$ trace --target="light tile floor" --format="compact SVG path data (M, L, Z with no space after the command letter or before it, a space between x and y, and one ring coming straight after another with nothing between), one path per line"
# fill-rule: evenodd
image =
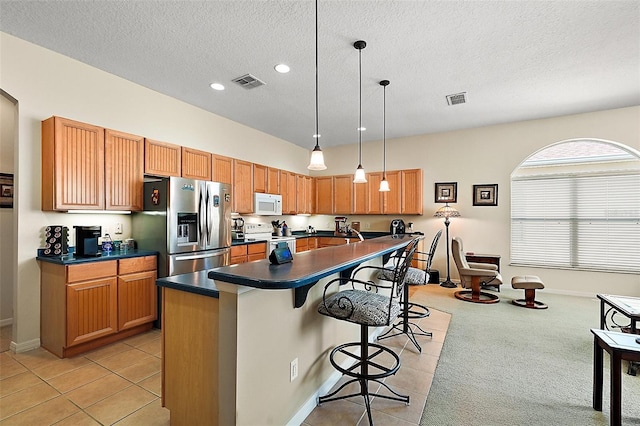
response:
M73 358L61 359L41 348L20 354L13 354L7 351L10 340L11 326L2 327L2 343L0 357L0 426L17 425L110 425L161 426L170 424L169 410L161 407L161 355L160 330L154 330ZM430 316L415 322L428 331L433 331L433 337L417 337L422 349L420 354L404 335L382 340L384 344L395 349L400 354L402 365L397 374L385 380L397 392L411 395L411 405L373 397L372 401L373 417L376 424L395 425L418 425L450 320L450 314L432 310ZM345 400L326 403L314 410L304 421L304 426L341 425L367 425L368 421L364 409L364 402L360 396ZM412 302L426 304L428 286L410 288Z

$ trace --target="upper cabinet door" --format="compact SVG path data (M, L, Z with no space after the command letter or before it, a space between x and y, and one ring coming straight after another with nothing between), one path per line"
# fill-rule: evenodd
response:
M402 198L401 189L401 175L400 171L386 171L386 177L390 188L390 192L384 192L383 199L383 205L384 203L383 212L385 214L401 214L401 202Z
M333 205L333 176L314 177L315 181L315 209L314 213L319 214L334 214Z
M212 179L214 182L218 182L230 184L233 184L233 158L212 154Z
M182 147L181 155L182 157L182 177L186 178L210 181L212 176L211 153L190 148Z
M266 192L270 194L280 194L280 170L276 168L267 167L267 185Z
M383 177L383 172L373 172L367 174L367 179L368 181L366 185L368 185L367 192L367 199L366 214L383 214L383 196L384 192L379 192L380 183Z
M416 214L423 215L423 176L422 169L413 169L411 170L401 170L402 194L402 214Z
M181 177L181 147L178 145L147 139L145 139L145 150L144 173L159 176L172 176Z
M234 172L233 197L234 208L232 212L239 213L253 213L253 164L249 162L235 159L233 161Z
M106 210L120 210L143 211L144 161L144 137L106 129L105 134L105 176Z
M57 210L63 211L77 209L90 209L101 210L105 209L104 174L105 156L104 129L99 127L58 117L52 117L42 122L42 210L52 211Z
M333 194L334 198L334 212L337 214L351 214L353 210L353 175L339 175L334 177L334 190Z
M267 183L268 181L267 166L262 165L253 163L253 172L254 180L253 184L254 188L254 192L261 193L267 193Z

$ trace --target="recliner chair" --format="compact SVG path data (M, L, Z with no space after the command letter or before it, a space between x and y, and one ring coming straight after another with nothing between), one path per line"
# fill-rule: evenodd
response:
M452 238L452 252L454 260L460 276L462 287L472 290L457 291L453 294L458 299L470 302L487 304L499 302L499 297L493 294L480 291L482 285L488 285L497 286L502 284L502 278L498 270L496 265L484 263L468 263L464 254L462 240L458 237Z

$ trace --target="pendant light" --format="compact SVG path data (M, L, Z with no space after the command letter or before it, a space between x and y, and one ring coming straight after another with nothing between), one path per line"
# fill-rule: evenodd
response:
M320 138L318 122L318 0L315 1L315 18L316 22L315 37L315 110L315 132L314 136L316 143L311 155L310 163L307 168L310 170L325 170L327 167L324 162L323 153L319 145L319 138Z
M383 87L384 91L383 92L383 175L382 179L380 183L379 192L389 192L390 190L389 184L386 178L386 87L390 84L390 80L382 80L379 84Z
M361 55L362 49L366 48L366 41L359 40L353 44L354 48L359 51L359 82L360 86L359 91L359 125L358 129L359 141L359 163L355 173L353 183L367 183L364 169L362 165L362 133L363 129L362 124L362 83L361 60Z

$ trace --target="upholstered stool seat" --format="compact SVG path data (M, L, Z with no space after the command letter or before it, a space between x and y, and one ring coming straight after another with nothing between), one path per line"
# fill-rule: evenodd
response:
M531 275L527 275L523 276L514 276L511 281L512 288L517 289L525 289L525 299L517 299L512 301L513 304L519 306L534 309L545 309L549 306L541 302L535 300L535 293L536 289L543 289L544 285L539 277Z

